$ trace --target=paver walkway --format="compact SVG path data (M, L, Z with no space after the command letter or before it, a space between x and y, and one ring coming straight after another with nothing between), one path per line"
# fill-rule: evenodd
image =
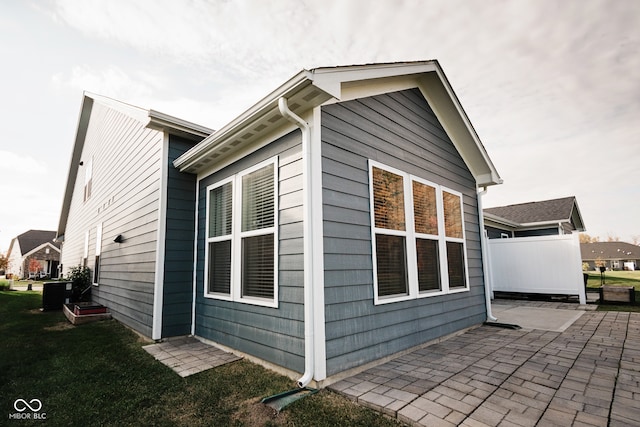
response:
M640 426L640 313L587 311L563 332L536 330L516 330L483 326L447 340L413 352L334 384L330 388L362 404L413 425L438 426L632 426Z
M148 345L143 347L146 351L164 364L168 366L182 377L184 377L216 367L242 358L217 348L203 343L192 337L180 337L174 338L155 344Z

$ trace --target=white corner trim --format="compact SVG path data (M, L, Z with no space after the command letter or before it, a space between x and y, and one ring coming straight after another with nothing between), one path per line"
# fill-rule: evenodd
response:
M158 229L157 234L155 276L153 303L152 335L152 339L157 340L162 338L163 295L164 287L164 266L166 238L166 212L167 208L168 176L169 135L163 132L163 137L160 164L161 166L158 211Z
M319 382L326 378L326 342L325 319L324 278L324 264L322 190L322 166L321 115L321 106L313 109L313 117L312 122L307 165L309 169L311 198L313 208L309 217L311 224L310 231L314 237L311 248L312 252L311 256L312 272L311 276L313 293L314 341L314 379Z
M191 331L191 335L195 336L196 320L196 307L197 285L197 269L198 247L199 223L198 219L199 215L199 204L200 184L200 180L196 178L195 187L195 210L194 214L195 218L195 224L193 242L193 253L192 296Z

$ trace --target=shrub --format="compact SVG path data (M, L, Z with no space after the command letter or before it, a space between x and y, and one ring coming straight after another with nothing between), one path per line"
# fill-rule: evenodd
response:
M68 280L72 282L72 294L71 298L72 302L90 301L91 293L90 294L91 286L91 271L89 268L79 265L71 268L68 274Z

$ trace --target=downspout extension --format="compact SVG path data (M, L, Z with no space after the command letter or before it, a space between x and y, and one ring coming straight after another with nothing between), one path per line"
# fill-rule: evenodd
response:
M309 158L311 134L310 125L289 109L286 98L282 97L278 101L279 112L284 118L301 128L302 136L303 192L303 229L304 251L303 257L304 269L304 317L305 339L305 371L302 377L297 380L297 385L302 388L309 384L313 378L315 369L314 360L314 325L312 275L312 250L311 215L313 211L311 206L312 198L310 189L311 179Z
M483 190L478 190L477 195L477 200L479 215L480 236L482 251L482 262L484 278L485 298L487 317L487 321L494 322L498 320L492 313L491 300L491 289L490 291L491 284L488 259L489 254L488 250L487 237L485 233L485 228L483 211L482 200L482 196L487 193L487 187L485 186Z

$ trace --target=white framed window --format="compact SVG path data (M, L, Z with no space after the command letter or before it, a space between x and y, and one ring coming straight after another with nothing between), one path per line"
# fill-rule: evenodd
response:
M81 260L81 264L83 267L87 267L88 258L89 240L89 232L88 229L85 233L84 247L83 256Z
M275 157L207 187L207 201L205 285L204 293L205 297L236 301L272 307L277 307L278 299L277 275L278 269L278 226L277 157Z
M97 225L96 230L95 258L93 276L93 285L99 285L100 265L100 261L102 238L102 223Z
M92 191L92 187L93 165L93 158L90 158L88 162L86 163L85 168L85 175L83 191L84 194L83 199L86 202L90 198Z
M369 167L375 304L380 304L468 290L468 274L464 228L462 194L371 160Z

